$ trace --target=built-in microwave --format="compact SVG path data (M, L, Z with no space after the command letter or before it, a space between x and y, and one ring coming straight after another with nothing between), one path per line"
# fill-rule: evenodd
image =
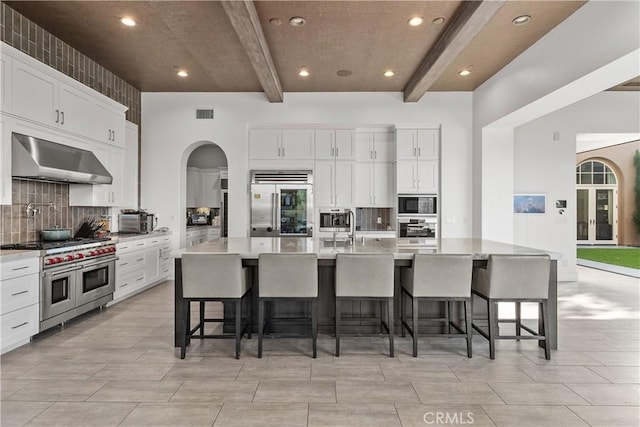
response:
M433 195L398 195L398 215L433 215L437 214L437 196Z

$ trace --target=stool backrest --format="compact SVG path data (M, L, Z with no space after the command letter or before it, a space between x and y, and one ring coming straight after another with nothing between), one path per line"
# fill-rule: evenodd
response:
M471 295L471 284L473 264L472 256L468 254L415 254L412 267L413 281L413 295L420 297L460 297L469 298Z
M336 296L341 297L394 297L394 258L392 254L337 254L336 259Z
M242 267L242 262L239 254L217 254L187 253L182 255L182 269L183 297L188 298L240 298L245 293L247 288L245 271Z
M488 260L487 269L489 280L489 298L538 299L548 299L550 267L550 257L546 255L490 255Z
M277 297L314 298L318 296L318 279L317 254L289 254L285 253L275 254L266 254L259 254L259 270L258 283L260 297Z

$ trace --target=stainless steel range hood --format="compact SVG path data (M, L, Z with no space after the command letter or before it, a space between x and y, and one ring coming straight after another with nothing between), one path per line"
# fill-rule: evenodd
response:
M112 177L104 166L92 152L29 136L13 133L12 142L12 177L19 178L73 183L96 184L112 184Z

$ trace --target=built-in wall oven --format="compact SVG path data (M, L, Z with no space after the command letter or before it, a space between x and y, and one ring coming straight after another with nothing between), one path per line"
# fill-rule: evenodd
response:
M438 237L438 223L436 217L398 217L398 225L397 229L398 237L398 245L411 246L436 245Z
M43 258L43 272L41 284L40 327L41 331L61 323L95 308L102 306L113 299L113 293L115 289L115 245L101 243L96 246L91 247L61 248L58 252L46 254Z

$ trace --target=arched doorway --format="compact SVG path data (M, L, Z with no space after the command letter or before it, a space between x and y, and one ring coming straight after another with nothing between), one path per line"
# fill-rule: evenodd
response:
M206 236L202 233L197 233L192 240L188 231L185 246L190 246L220 237L228 237L228 207L227 202L228 180L227 157L223 150L215 143L201 141L197 147L193 149L186 160L186 223L188 230L192 225L194 229L202 228L198 225L207 225L211 228L219 228L219 233L211 233L207 230Z
M578 165L576 169L576 197L577 219L577 244L617 244L618 208L618 180L612 168L600 160L586 160Z

